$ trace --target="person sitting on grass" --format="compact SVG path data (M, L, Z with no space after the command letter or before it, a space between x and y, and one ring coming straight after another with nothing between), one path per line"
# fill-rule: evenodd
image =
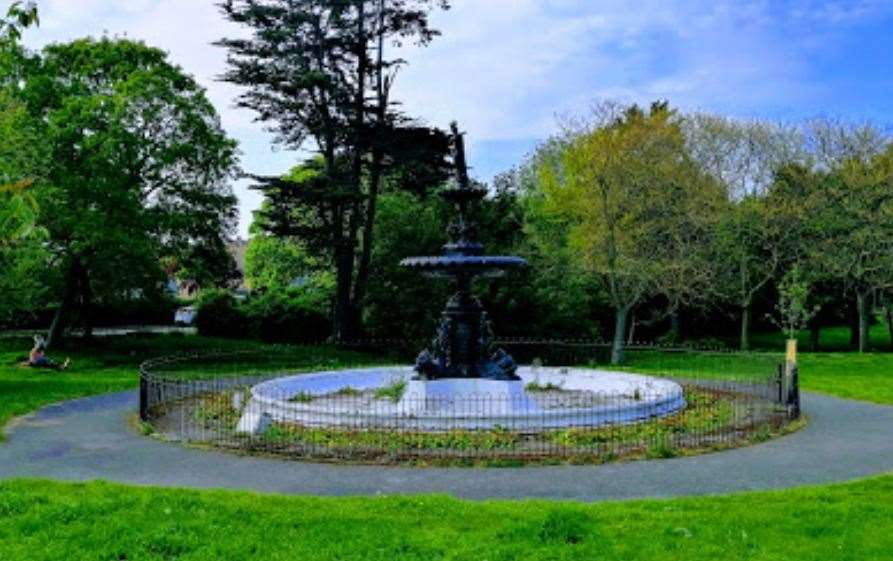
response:
M67 358L61 365L52 360L46 356L46 343L42 336L38 335L34 337L35 344L29 355L28 366L35 368L42 368L58 370L66 370L70 364L70 359Z

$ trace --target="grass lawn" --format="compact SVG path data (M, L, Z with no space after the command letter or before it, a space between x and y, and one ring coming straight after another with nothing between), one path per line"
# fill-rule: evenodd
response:
M893 475L841 485L706 498L638 501L589 505L543 501L473 503L437 496L405 498L293 498L240 493L150 489L103 484L61 484L38 481L0 482L0 559L17 560L254 560L484 560L718 560L888 560L893 558Z
M53 350L50 355L57 359L72 357L72 367L64 372L26 368L18 364L27 357L31 342L24 339L0 339L0 441L3 440L2 427L13 417L26 414L50 403L86 396L134 388L138 385L138 365L146 359L189 351L219 349L233 350L242 349L264 349L261 343L212 339L192 336L165 335L161 336L137 336L102 338L89 345L73 340L65 347ZM359 353L339 351L331 347L291 347L288 352L290 368L295 370L336 368L357 364L367 364L377 359Z
M893 404L893 353L869 353L861 354L851 353L800 353L801 389L832 395L883 404ZM638 351L628 354L629 364L624 368L632 371L669 376L726 378L731 379L769 376L783 359L783 355L779 353L731 353L697 354Z
M823 328L820 333L819 344L819 350L823 352L847 352L852 350L850 343L850 328L843 326ZM869 336L870 348L875 351L886 352L891 350L890 332L885 322L880 321L870 327ZM783 350L785 345L785 338L779 331L769 333L756 333L751 336L751 346L757 350ZM809 331L803 331L798 334L798 346L804 350L809 348ZM729 341L734 348L738 341Z
M250 494L127 487L101 483L65 484L41 481L0 482L0 560L72 560L363 559L367 560L500 559L748 560L813 559L893 560L893 475L840 485L718 497L585 505L557 502L468 502L433 496L410 498L292 498ZM102 339L97 346L61 349L54 356L72 356L74 367L66 373L32 371L15 365L28 349L28 341L0 340L0 427L10 418L55 401L136 386L138 364L146 358L198 348L264 348L258 344L172 336ZM893 354L802 354L803 388L893 405ZM642 353L632 357L631 369L679 376L708 373L763 375L781 356L777 353L691 357L684 354ZM329 368L374 362L376 357L316 347L293 349L296 368Z

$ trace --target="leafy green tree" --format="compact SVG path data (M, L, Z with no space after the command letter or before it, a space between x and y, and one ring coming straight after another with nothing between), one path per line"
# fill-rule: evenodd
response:
M6 80L0 80L0 179L0 247L27 236L33 230L36 219L37 207L32 189L43 167L44 152L34 124L23 105L15 100L7 90L16 86L10 73ZM18 59L22 52L17 43L24 29L39 24L36 4L16 1L9 8L5 18L0 18L0 49L3 53L2 58Z
M449 210L439 197L419 198L404 192L383 194L380 199L379 217L376 223L376 242L374 246L371 276L376 281L370 284L367 304L364 315L371 334L378 337L417 339L427 339L433 332L438 315L448 294L448 283L427 281L414 272L398 265L402 259L413 256L439 254L445 241L445 220L449 215Z
M552 235L562 237L581 270L598 282L614 313L613 363L622 362L629 315L634 308L651 296L666 291L671 270L687 258L676 250L671 238L686 227L684 223L700 209L714 207L721 196L714 184L703 176L686 151L684 138L675 114L665 103L655 103L648 112L633 105L572 135L561 152L558 165L544 165L540 171L539 186L542 194L535 209L551 226Z
M23 2L21 1L14 1L8 9L5 19L0 19L0 42L16 42L21 38L23 30L32 26L39 25L39 16L36 2L32 1Z
M875 292L893 289L893 148L869 161L850 160L831 173L828 181L823 183L820 195L825 202L818 210L816 217L823 234L818 255L822 266L833 276L843 282L847 290L856 297L858 324L858 349L863 352L869 349L869 330L872 311L871 297Z
M715 247L715 263L717 267L715 290L721 299L731 302L739 311L740 325L739 349L743 351L749 350L754 300L766 287L770 286L786 262L787 256L783 240L785 236L784 225L773 219L770 205L764 196L752 195L730 204L718 224Z
M70 313L76 308L89 334L90 311L96 299L156 289L161 282L161 259L174 257L183 264L196 255L195 248L219 248L236 223L235 201L229 183L237 163L236 144L227 137L202 87L167 60L166 53L129 40L87 39L47 47L41 54L30 56L20 70L23 80L17 94L41 127L40 135L49 153L45 184L35 192L40 208L38 224L47 231L49 252L63 279L62 299L48 337L51 342L59 337L70 319Z
M318 268L316 260L312 258L302 246L297 243L282 239L264 235L255 235L250 239L246 255L246 279L249 287L253 290L266 290L287 287L297 279L305 278L309 276L313 270Z
M27 236L34 230L38 209L34 192L45 172L46 154L38 130L38 126L28 113L25 106L11 97L6 91L0 88L0 137L3 141L0 145L0 247L14 242Z
M810 305L810 285L799 263L795 263L785 274L778 286L778 300L775 305L776 315L769 318L779 327L789 340L797 339L799 332L807 327L809 323L818 311L818 307Z
M428 14L435 7L447 7L446 0L226 0L220 3L227 18L252 30L249 38L225 39L218 43L229 50L227 81L248 87L237 105L253 110L277 135L278 142L294 149L304 149L308 143L321 154L321 177L315 180L313 190L281 180L260 180L273 204L287 207L276 213L278 219L288 219L297 207L315 207L327 216L311 233L305 223L290 231L288 221L275 226L279 233L312 235L325 240L336 272L337 286L334 333L338 339L348 339L355 333L367 290L372 252L378 196L389 162L399 164L404 157L420 158L398 148L408 146L432 146L421 155L438 167L437 159L443 160L443 134L412 126L393 107L390 94L397 71L406 61L386 56L385 49L404 40L428 44L438 34L429 27ZM412 144L400 139L414 139Z

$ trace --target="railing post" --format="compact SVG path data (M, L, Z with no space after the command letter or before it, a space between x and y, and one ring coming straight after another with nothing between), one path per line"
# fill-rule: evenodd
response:
M139 397L139 417L141 421L146 422L149 420L148 409L148 382L147 377L141 368L140 374Z
M780 406L785 404L784 384L785 370L785 366L783 363L779 363L777 368L776 377L775 381L777 386L777 402Z
M788 408L789 416L795 419L799 417L800 413L799 379L797 349L797 339L791 339L787 341L785 375L785 404Z
M791 419L798 419L801 414L801 404L799 382L799 368L795 365L791 373L791 384L789 390L788 403Z

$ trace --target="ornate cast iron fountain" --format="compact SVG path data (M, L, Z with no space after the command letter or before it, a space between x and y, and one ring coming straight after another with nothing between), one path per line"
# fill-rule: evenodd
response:
M418 356L415 367L420 379L431 380L450 378L481 378L495 380L518 380L515 361L502 350L492 350L493 335L487 313L472 293L473 282L479 278L494 278L504 275L508 269L526 266L526 260L515 256L485 256L482 244L478 242L477 228L469 219L468 212L470 205L486 197L486 190L471 186L468 175L463 136L459 131L457 124L452 123L453 154L456 173L454 185L442 192L444 198L455 205L457 216L448 228L449 241L444 247L443 256L415 257L403 260L400 265L419 271L430 277L453 279L457 291L448 302L430 349L424 351Z

